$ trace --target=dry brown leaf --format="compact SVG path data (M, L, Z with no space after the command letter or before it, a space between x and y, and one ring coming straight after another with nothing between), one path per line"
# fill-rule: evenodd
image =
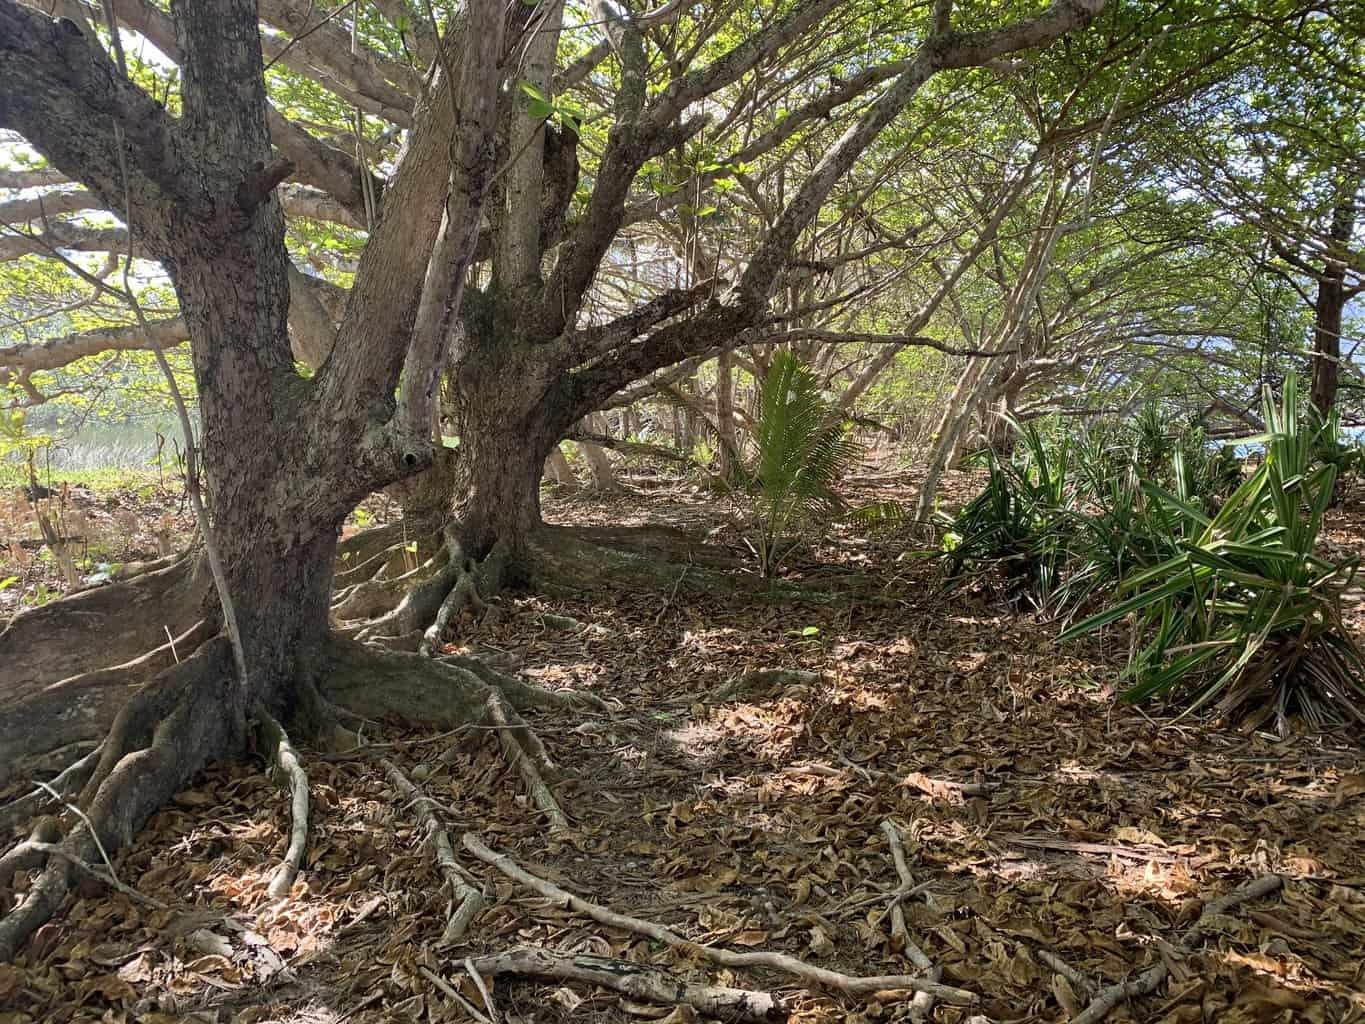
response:
M0 964L0 999L7 999L23 985L24 975L22 971L10 965Z
M1065 976L1055 973L1052 978L1052 992L1058 1003L1068 1016L1075 1016L1083 1009L1084 1005Z
M834 952L835 946L828 933L821 926L817 925L810 929L808 947L812 952L821 957L828 957Z

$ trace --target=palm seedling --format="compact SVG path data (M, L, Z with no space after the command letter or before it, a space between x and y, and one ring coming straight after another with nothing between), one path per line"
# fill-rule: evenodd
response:
M859 447L846 431L842 417L823 399L819 381L815 373L790 352L779 352L773 359L761 390L757 440L757 462L750 474L756 515L749 539L763 576L774 576L784 562L808 537L811 530L827 523L841 512L843 505L834 485L859 455Z
M1033 424L1012 424L1022 443L1012 460L987 451L990 476L983 491L951 518L943 517L949 580L956 580L969 567L995 565L1035 601L1043 604L1054 589L1068 556L1068 530L1066 526L1074 501L1074 487L1070 472L1072 442L1065 436L1050 440Z

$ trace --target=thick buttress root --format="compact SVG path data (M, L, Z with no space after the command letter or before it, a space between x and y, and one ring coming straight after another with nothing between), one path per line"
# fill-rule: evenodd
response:
M230 647L224 637L214 637L154 678L122 707L100 749L81 792L67 805L81 808L83 813L62 815L68 829L59 846L62 855L43 854L41 868L21 903L0 920L0 962L12 959L35 929L47 921L59 908L69 889L73 863L99 864L129 843L148 818L211 760L243 749L244 739L236 728L236 716L224 713L238 696L232 678ZM45 838L55 841L57 834L48 827ZM26 861L24 867L37 870L39 863Z
M283 725L262 707L245 708L227 639L200 622L165 615L170 598L199 610L203 583L192 558L123 583L57 603L66 607L43 617L19 617L2 638L10 643L73 625L84 613L112 615L117 604L141 594L141 606L176 626L164 637L147 630L146 647L113 668L62 662L32 669L37 693L42 671L80 670L56 688L65 694L91 688L110 706L110 686L127 697L99 744L42 787L0 809L6 833L50 805L55 814L0 859L4 873L36 872L20 903L0 918L0 961L13 958L34 931L59 910L77 870L118 886L112 860L154 813L211 761L247 753L246 713L255 717L274 774L290 793L292 823L288 848L269 890L283 896L292 888L304 858L308 824L308 777ZM324 741L373 721L392 720L450 728L474 725L496 733L503 754L553 831L568 828L568 819L551 790L556 766L521 712L537 707L606 711L605 703L587 694L544 690L479 659L439 655L443 632L462 609L485 610L484 594L498 589L503 566L499 547L477 565L466 559L450 532L439 540L408 541L404 530L394 530L382 545L369 538L354 546L337 606L352 612L382 608L373 598L384 592L404 594L394 607L367 621L343 623L344 632L373 642L332 635L311 648L299 648L293 689L256 698L292 712L292 723ZM458 905L446 934L451 942L479 909L469 889L455 888ZM43 750L96 738L88 721L73 736L63 733ZM423 651L419 654L384 649L394 639Z
M191 653L213 632L200 622L208 580L196 555L187 555L172 564L121 583L94 588L18 614L0 635L0 665L4 666L4 686L0 688L0 786L20 770L33 755L100 737L108 730L121 703L143 682Z
M478 563L466 557L453 527L412 538L408 530L386 526L351 537L342 543L331 612L338 634L397 650L417 650L428 657L436 653L452 621L466 609L481 617L489 610L485 597L499 590L506 547L498 545Z

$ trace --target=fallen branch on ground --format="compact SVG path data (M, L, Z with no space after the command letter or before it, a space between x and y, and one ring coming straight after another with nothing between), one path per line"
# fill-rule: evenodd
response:
M471 961L476 971L485 975L512 974L596 985L638 999L664 1005L689 1005L704 1016L729 1021L765 1022L787 1020L789 1010L770 992L690 984L659 968L624 960L590 955L568 955L535 948L517 948L506 952L476 958Z
M495 867L506 876L566 908L585 915L602 924L651 938L693 957L709 960L724 967L769 969L793 975L809 985L851 996L863 996L882 991L931 991L938 1000L955 1005L974 1005L978 998L975 993L939 983L923 977L902 975L864 977L849 975L813 965L781 953L764 951L741 953L701 945L684 938L665 926L615 912L574 895L546 880L528 873L507 855L494 852L471 833L463 835L463 844L474 856Z
M1120 1002L1153 993L1167 977L1171 968L1163 956L1159 961L1132 980L1107 987L1099 992L1085 1009L1071 1020L1071 1024L1099 1024ZM1188 951L1198 944L1205 926L1210 920L1237 906L1279 890L1284 884L1283 876L1270 874L1261 877L1206 905L1197 921L1180 937L1179 944Z
M465 874L457 863L449 837L436 815L434 801L423 792L392 762L382 758L380 763L390 781L409 804L416 807L425 838L433 847L437 863L452 892L451 908L446 927L439 942L441 946L452 945L458 941L485 904L482 892Z
M934 778L919 772L911 772L902 779L901 784L918 790L928 796L943 799L987 796L997 787L993 784L985 783L964 783Z
M297 753L283 727L270 715L262 709L257 710L260 726L270 752L272 778L291 795L291 827L288 848L268 887L267 894L275 900L290 893L299 872L306 850L309 810L309 791L308 778Z
M911 940L906 923L902 904L905 897L900 895L892 904L890 911L892 937L911 964L932 981L937 982L941 979L942 972L921 948ZM890 845L894 866L900 881L900 889L907 893L915 888L915 881L910 871L899 831L890 820L884 820L881 825ZM935 998L933 992L923 991L916 993L911 1003L910 1012L911 1019L915 1021L927 1021L932 1014Z

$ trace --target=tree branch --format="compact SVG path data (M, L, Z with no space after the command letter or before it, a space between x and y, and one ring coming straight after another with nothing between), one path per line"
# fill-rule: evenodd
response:
M177 124L156 102L120 74L102 49L67 18L56 21L9 0L0 0L0 127L15 130L47 156L53 165L91 187L109 208L122 208L124 191L120 163L128 164L131 200L138 229L150 235L165 235L172 206L201 214L208 213L208 201L185 170L194 164ZM121 161L113 127L115 122L121 127L128 150Z
M149 322L150 334L135 324L93 329L35 343L0 347L0 372L27 373L60 369L79 359L112 351L143 351L173 347L185 341L188 335L183 318L177 316Z

